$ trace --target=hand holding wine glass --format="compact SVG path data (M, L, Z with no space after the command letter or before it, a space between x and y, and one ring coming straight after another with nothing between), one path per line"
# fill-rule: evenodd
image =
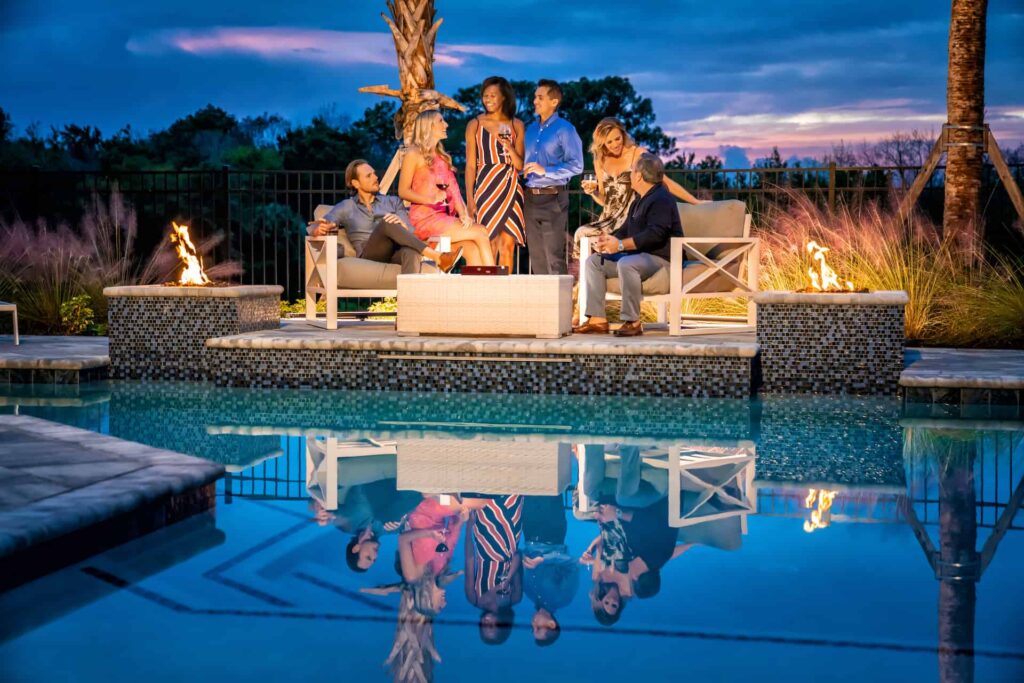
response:
M507 163L508 160L509 152L512 142L512 128L506 123L501 123L498 128L498 141L501 148L501 152L502 156Z
M588 195L592 196L597 192L598 186L596 176L592 173L587 173L582 177L581 186L582 190Z

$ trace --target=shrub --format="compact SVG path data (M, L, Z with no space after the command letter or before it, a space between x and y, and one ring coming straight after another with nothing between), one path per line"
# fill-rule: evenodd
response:
M60 307L61 327L61 333L65 335L81 335L90 329L94 324L95 314L91 306L91 298L87 295L77 295L62 303Z

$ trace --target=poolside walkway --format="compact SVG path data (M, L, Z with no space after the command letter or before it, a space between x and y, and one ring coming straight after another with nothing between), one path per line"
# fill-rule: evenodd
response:
M0 415L0 591L215 506L215 481L222 476L225 468L209 461L31 417L16 415Z

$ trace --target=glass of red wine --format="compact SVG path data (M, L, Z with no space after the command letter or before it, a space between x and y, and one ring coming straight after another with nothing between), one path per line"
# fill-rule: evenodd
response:
M437 188L445 192L447 191L449 185L447 181L439 180L436 184ZM441 202L442 207L447 214L448 211L448 202L446 197Z
M435 548L435 552L440 553L445 553L449 551L449 547L445 541L445 540L440 541ZM449 526L450 518L445 516L444 523L442 531L441 529L443 535L446 539L449 532Z
M507 123L501 123L498 129L498 137L507 144L510 145L512 137L512 129ZM501 154L507 163L508 157L508 152L507 148L501 148Z

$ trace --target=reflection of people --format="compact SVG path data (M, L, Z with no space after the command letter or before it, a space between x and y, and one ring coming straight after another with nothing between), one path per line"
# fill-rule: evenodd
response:
M691 548L692 544L677 544L678 529L668 525L669 515L668 499L666 498L646 507L633 510L623 510L621 515L627 543L633 556L628 565L628 575L632 584L634 594L639 598L651 598L659 592L661 583L661 568L670 561Z
M540 80L535 92L534 105L538 120L530 124L526 132L525 163L522 169L526 178L525 211L526 237L533 274L566 274L565 254L569 203L567 185L571 178L583 171L583 153L581 140L573 125L559 116L557 111L562 99L562 89L554 80Z
M466 127L466 181L469 212L476 220L488 229L495 258L502 265L511 267L515 245L525 246L523 203L523 192L517 171L522 169L523 163L525 130L522 122L515 117L516 105L514 92L509 82L503 77L489 77L482 83L481 98L485 113L471 120Z
M616 336L637 336L643 334L640 319L640 304L642 296L642 282L670 264L670 238L683 236L676 203L662 182L664 177L664 163L654 154L642 154L634 164L631 173L632 186L640 197L630 208L628 217L622 226L612 234L596 238L595 251L581 268L585 270L587 310L580 313L589 317L588 322L574 329L575 333L604 334L609 330L605 309L608 279L618 278L620 285L622 300L621 317L624 325L616 332Z
M422 495L409 491L398 491L395 479L387 479L346 487L339 491L340 504L333 516L333 522L340 530L353 535L346 547L346 561L349 568L357 572L364 572L376 561L380 544L379 540L382 534L396 532L403 517L422 500Z
M617 622L625 606L627 598L632 597L633 593L628 574L628 564L633 557L626 541L625 531L619 518L619 508L609 504L599 504L596 509L595 519L599 525L600 533L591 543L580 559L580 563L591 564L594 584L590 594L592 608L599 623L609 626Z
M525 496L523 512L523 534L525 543L522 562L524 566L524 591L534 604L535 612L531 622L534 639L539 646L553 645L560 634L560 626L556 616L557 610L570 604L575 596L579 583L579 565L569 553L566 543L567 524L561 496Z
M482 611L479 623L480 637L484 643L497 645L506 641L510 635L514 622L513 606L522 599L521 557L517 549L522 531L523 497L518 495L480 496L464 494L466 505L472 509L472 543L467 542L465 550L465 589L467 600Z
M399 182L399 196L412 204L409 215L417 237L423 240L444 236L451 238L454 248L462 248L468 265L495 265L487 230L473 221L464 203L453 169L451 157L444 149L442 141L447 138L448 125L441 114L435 110L421 112L415 121L411 145L404 155Z

